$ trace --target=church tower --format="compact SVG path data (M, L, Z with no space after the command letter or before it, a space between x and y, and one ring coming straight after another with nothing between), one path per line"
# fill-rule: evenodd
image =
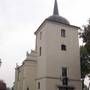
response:
M36 42L37 60L37 71L36 86L36 90L64 90L68 88L68 89L73 90L81 90L80 72L80 55L79 48L78 35L78 31L79 27L75 26L70 24L68 20L61 16L59 16L58 6L57 4L57 0L55 0L53 15L45 19L44 21L40 26L35 33L36 37Z

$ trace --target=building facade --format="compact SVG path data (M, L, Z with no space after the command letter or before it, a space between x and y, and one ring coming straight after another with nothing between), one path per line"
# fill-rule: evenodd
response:
M81 79L80 70L80 55L78 37L78 31L79 27L75 26L70 24L68 20L61 16L59 16L57 1L55 0L53 15L45 19L44 21L35 32L36 38L36 47L35 51L31 51L31 54L27 53L27 57L24 61L22 65L23 66L16 67L16 68L15 77L16 75L15 82L15 90L75 90L81 90L81 84L80 77Z
M24 60L22 65L21 66L17 66L15 70L15 81L14 85L15 83L14 88L16 90L35 90L35 85L36 81L35 83L37 68L37 60L36 62L37 58L36 60L37 56L36 58L36 52L35 51L31 51L30 55L27 51L26 58L25 60Z

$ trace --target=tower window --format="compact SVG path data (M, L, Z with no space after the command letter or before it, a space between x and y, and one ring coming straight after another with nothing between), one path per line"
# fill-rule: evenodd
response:
M61 37L65 37L66 35L65 30L63 29L61 29Z
M62 44L61 46L61 50L65 51L66 49L66 45Z
M38 82L38 89L40 89L40 82Z
M19 82L20 78L20 70L21 69L17 68L17 79Z
M40 46L39 51L40 56L41 56L42 50L42 46L41 48Z
M42 38L42 32L40 32L40 41Z
M29 90L29 87L27 87L27 90Z
M62 77L67 77L67 68L66 67L62 67Z
M64 85L68 85L68 80L67 73L67 69L68 68L64 67L62 69L62 84Z

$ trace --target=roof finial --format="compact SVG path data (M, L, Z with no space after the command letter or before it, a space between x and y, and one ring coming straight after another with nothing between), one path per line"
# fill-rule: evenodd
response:
M58 9L57 0L55 0L54 7L53 15L59 15Z

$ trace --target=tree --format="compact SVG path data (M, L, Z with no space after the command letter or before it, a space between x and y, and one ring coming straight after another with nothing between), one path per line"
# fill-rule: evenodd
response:
M90 73L90 62L89 64L90 60L90 59L88 55L87 50L85 46L81 46L80 49L80 56L81 68L81 78L82 78L86 77L84 76Z
M6 85L1 79L0 82L0 90L7 90Z
M86 77L84 76L90 73L90 19L88 25L84 26L83 32L81 34L82 40L83 38L83 43L85 43L85 45L80 47L80 53L81 67L81 78L82 78Z
M87 26L84 26L84 31L81 35L82 39L83 37L83 41L85 44L85 48L86 48L89 55L90 55L90 19L89 22Z

